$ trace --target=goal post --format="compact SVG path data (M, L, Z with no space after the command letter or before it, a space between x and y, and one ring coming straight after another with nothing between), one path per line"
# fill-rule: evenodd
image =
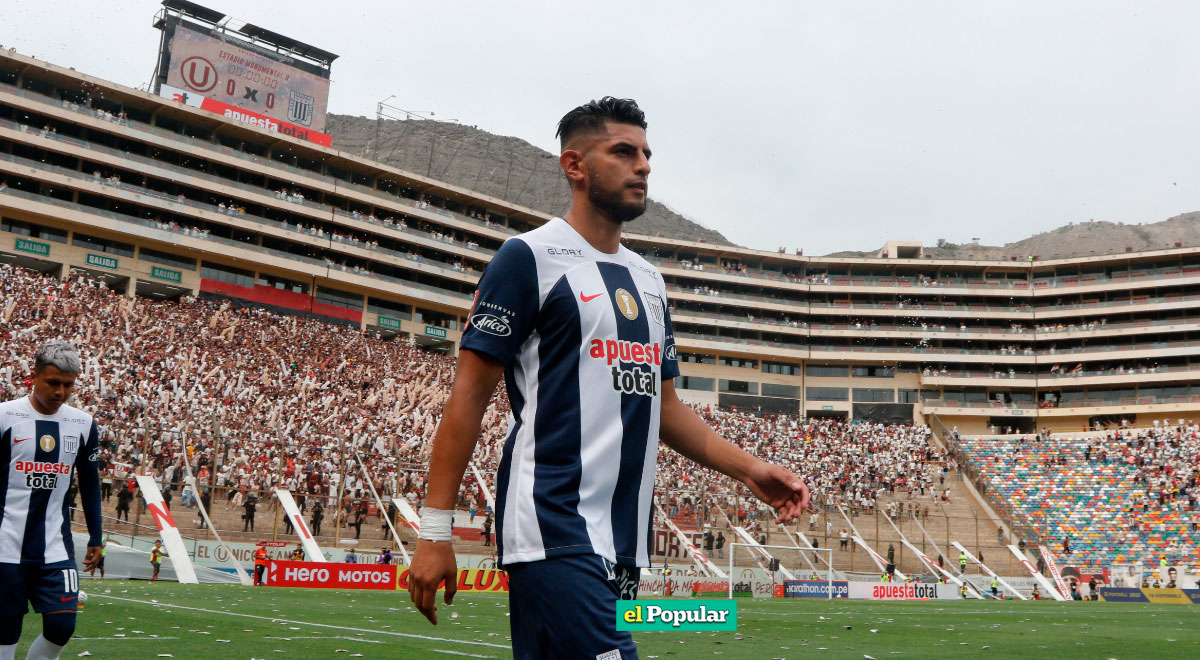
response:
M757 568L769 574L774 584L783 579L784 569L797 576L816 575L819 582L825 582L828 599L833 600L834 589L833 550L829 548L800 548L796 546L766 545L754 543L729 543L728 567L729 583L728 595L729 599L734 599L734 584L737 580L735 570L735 559L742 558L744 562L743 566ZM800 562L807 559L802 553L813 553L815 557L824 554L824 569L818 570L805 569ZM778 562L772 571L772 559ZM821 562L808 562L818 566ZM739 554L739 548L744 551Z

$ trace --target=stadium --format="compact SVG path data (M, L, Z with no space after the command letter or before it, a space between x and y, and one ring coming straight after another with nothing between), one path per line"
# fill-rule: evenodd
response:
M0 51L0 385L6 401L28 395L33 355L49 339L77 344L83 362L74 405L98 417L106 568L80 577L88 596L70 652L99 657L213 657L234 650L247 657L511 657L505 575L497 567L493 511L511 404L502 387L492 396L451 524L461 577L450 626L428 627L404 594L435 432L450 392L479 277L506 239L547 224L555 215L347 152L323 130L333 54L252 24L232 29L220 13L183 0L166 0L155 24L164 33L155 91L138 90L11 50ZM679 364L676 391L722 437L807 479L814 503L801 519L784 525L741 484L663 447L658 451L649 557L638 597L740 601L738 632L635 634L642 657L945 657L1029 655L1030 643L1047 649L1043 657L1197 657L1195 602L1199 605L1200 384L1200 247L1179 242L1151 250L1068 256L1017 253L985 259L957 258L914 241L889 241L871 255L818 257L625 232L621 244L656 267L665 281ZM238 74L294 71L310 88L256 109L232 102L192 57L223 44L245 52ZM150 582L148 555L160 537L168 547L162 582ZM267 588L250 587L258 550L266 548ZM86 527L72 515L78 548Z

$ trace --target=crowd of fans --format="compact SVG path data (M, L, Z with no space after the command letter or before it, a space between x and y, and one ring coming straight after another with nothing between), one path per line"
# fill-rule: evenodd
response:
M814 508L823 509L836 519L839 506L851 517L883 511L899 521L911 514L928 517L930 510L950 501L950 489L946 476L955 466L953 457L931 445L929 427L872 423L849 424L833 419L808 419L785 416L760 416L700 406L697 411L715 431L749 452L805 476L812 491ZM757 536L765 534L774 515L742 486L711 470L699 469L691 461L669 450L662 450L658 462L658 491L669 505L668 514L678 523L694 526L744 524ZM832 536L833 528L814 530Z
M319 507L314 528L338 518L361 532L366 515L379 516L357 460L359 456L384 502L396 495L420 508L431 441L453 378L453 360L402 340L391 340L351 327L244 306L236 301L186 298L171 303L121 296L76 273L63 281L10 266L0 266L3 329L0 333L0 394L6 400L26 394L35 349L49 339L62 338L79 345L83 361L75 403L101 420L102 488L123 519L140 501L129 485L132 474L150 474L187 507L204 500L210 512L245 511L243 530L252 531L255 513L268 508L272 488L287 487L311 517ZM700 406L696 410L719 433L750 452L809 478L815 505L835 517L839 506L852 516L883 511L898 521L912 514L927 516L950 499L949 473L955 460L929 443L929 428L751 414ZM758 536L769 531L770 511L739 485L664 448L659 457L656 492L670 517L693 526L742 524ZM490 493L507 425L508 403L499 387L484 420L481 440L474 459ZM459 504L485 518L485 497L468 472ZM196 488L183 483L186 469L196 478Z
M382 498L400 495L419 507L432 437L451 382L453 360L402 341L389 341L353 328L241 306L234 302L185 299L178 302L155 302L116 295L101 284L75 275L63 282L5 265L0 266L4 329L0 341L0 393L7 400L27 393L34 352L44 342L58 337L76 343L84 360L74 404L97 415L101 423L103 483L118 496L131 474L148 474L165 483L182 483L184 442L200 494L180 485L183 505L203 496L240 504L267 496L269 490L282 485L298 495L298 499L330 502L341 496L348 513L368 496L356 455L361 457ZM487 415L476 459L485 475L497 460L508 407L501 389Z

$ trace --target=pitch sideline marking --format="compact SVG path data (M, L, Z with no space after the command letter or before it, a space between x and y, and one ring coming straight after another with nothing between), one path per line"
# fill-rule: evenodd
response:
M70 640L93 641L152 641L177 640L180 638L174 637L146 637L142 636L128 637L88 637L72 636Z
M269 639L286 641L290 641L299 639L308 640L316 639L325 640L343 640L357 642L377 644L383 643L383 641L366 639L357 637L341 636L290 636L286 637L280 636L267 636L262 639Z
M429 649L433 652L451 655L487 659L494 659L496 656L488 656L440 649Z
M506 645L437 637L417 634L386 631L308 622L234 612L215 610L128 598L119 597L105 594L98 594L91 597L96 597L160 607L167 607L212 614L220 614L262 620L271 622L295 624L315 627L362 632L368 634L378 634L442 642L507 649L512 649Z

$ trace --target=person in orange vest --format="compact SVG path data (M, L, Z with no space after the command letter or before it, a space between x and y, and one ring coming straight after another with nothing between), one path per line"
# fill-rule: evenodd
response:
M259 546L254 553L254 567L255 573L254 586L260 586L265 584L264 580L267 563L268 554L265 547Z

